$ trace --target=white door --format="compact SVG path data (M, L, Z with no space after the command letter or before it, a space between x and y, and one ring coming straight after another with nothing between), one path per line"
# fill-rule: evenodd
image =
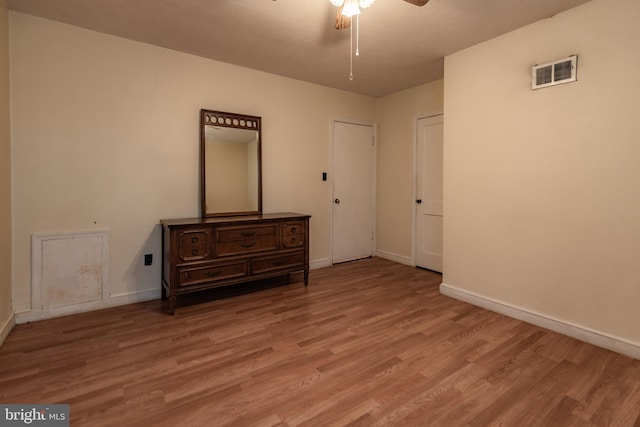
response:
M333 179L332 240L332 263L338 263L373 256L374 209L374 160L374 131L373 126L333 121Z
M416 165L416 229L417 233L416 242L416 265L425 268L442 273L443 221L443 115L433 117L421 118L417 122Z

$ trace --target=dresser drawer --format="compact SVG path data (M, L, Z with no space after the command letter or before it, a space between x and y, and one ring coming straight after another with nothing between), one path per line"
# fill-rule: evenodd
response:
M288 269L288 268L300 266L301 268L305 266L305 253L302 251L286 254L275 255L260 257L255 257L252 261L252 273L254 274L265 273L282 269Z
M218 227L215 232L216 242L220 243L244 240L250 240L259 239L265 237L275 237L277 234L277 225L273 224L274 225L246 226Z
M246 226L239 226L219 227L215 230L216 246L216 256L220 257L225 256L239 255L263 251L275 250L278 249L277 232L278 228L277 224L270 224L266 225Z
M285 235L283 239L283 246L286 248L291 248L304 247L305 243L304 234L299 234L301 235Z
M181 230L177 232L178 252L179 257L183 262L205 260L209 258L211 250L211 246L212 228L192 228L194 229Z
M218 242L216 245L216 253L218 257L235 255L239 255L257 252L277 249L277 239L275 235L271 236L265 236L258 238L226 242Z
M194 244L196 245L184 246L179 246L178 248L179 256L181 260L186 262L190 261L205 260L209 257L210 245L206 244Z
M282 225L283 241L283 246L288 249L301 247L305 247L305 230L303 222L293 222L291 223L285 223Z
M282 227L283 229L283 233L286 235L300 235L304 236L305 228L304 229L304 224L301 222L293 222L289 223L284 223Z
M211 242L211 228L195 228L191 229L182 230L178 232L178 245L188 247L186 246L201 244L205 244Z
M247 264L245 260L240 260L236 262L196 267L189 267L179 268L178 275L179 287L188 286L203 283L243 277L247 275Z

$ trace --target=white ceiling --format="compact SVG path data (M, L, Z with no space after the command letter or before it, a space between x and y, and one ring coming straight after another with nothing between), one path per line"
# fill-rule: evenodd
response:
M584 3L590 0L430 0L426 6L418 7L400 0L378 0L369 9L364 9L360 19L360 56L354 59L354 81L349 80L349 30L334 30L336 8L327 0L8 0L10 9L122 37L322 85L377 97L443 78L443 57L470 46Z

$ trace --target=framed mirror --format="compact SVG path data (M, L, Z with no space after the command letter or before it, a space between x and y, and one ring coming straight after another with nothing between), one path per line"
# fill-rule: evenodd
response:
M201 204L203 217L260 214L262 210L261 153L261 117L222 112L202 109L200 118L201 130L200 154L201 166Z

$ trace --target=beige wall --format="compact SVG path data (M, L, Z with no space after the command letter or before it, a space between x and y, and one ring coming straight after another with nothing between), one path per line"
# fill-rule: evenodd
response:
M11 301L11 195L11 169L9 99L9 36L8 13L5 0L0 0L0 343L1 345L3 333L8 332L7 327L13 316Z
M377 139L377 246L378 254L408 264L413 263L413 239L414 191L414 155L416 118L443 113L443 91L444 81L440 80L378 99Z
M376 104L373 99L180 53L17 13L10 12L11 44L14 203L13 278L15 312L30 309L30 241L32 233L101 229L110 229L112 294L160 289L160 235L157 223L162 218L199 216L198 166L199 110L203 108L263 116L263 208L264 212L291 211L311 214L311 263L322 263L329 259L330 229L330 183L321 181L321 172L329 170L331 117L347 117L374 123ZM155 254L153 267L143 267L143 253Z
M597 0L445 58L445 198L444 283L470 293L635 343L640 343L640 270L638 266L640 251L640 141L640 96L640 56L638 48L640 37L640 3L636 0ZM578 82L535 91L530 90L530 66L578 53L579 57Z

